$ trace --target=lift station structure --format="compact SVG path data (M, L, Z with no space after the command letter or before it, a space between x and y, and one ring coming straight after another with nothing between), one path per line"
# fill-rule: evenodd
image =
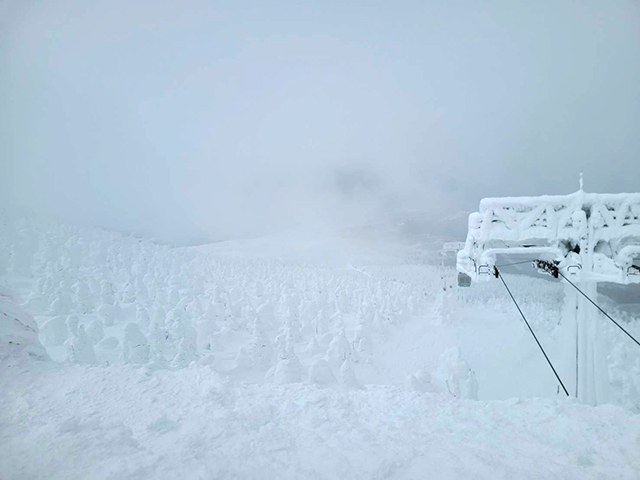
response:
M593 305L566 281L571 280L587 297L596 300L598 282L625 284L640 283L640 193L600 194L583 192L581 178L579 191L565 196L486 198L481 201L479 211L470 215L467 238L464 247L457 253L457 266L459 285L464 286L492 278L497 257L502 262L525 260L542 260L554 265L565 279L565 301L562 317L563 356L560 366L568 391L582 402L591 405L606 403L609 382L602 331L604 320Z

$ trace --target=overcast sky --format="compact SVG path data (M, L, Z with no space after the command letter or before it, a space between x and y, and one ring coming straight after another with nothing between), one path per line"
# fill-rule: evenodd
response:
M333 224L395 210L421 210L436 215L475 210L484 196L562 194L577 190L579 170L585 172L585 190L607 192L640 191L640 3L634 1L586 1L488 2L466 1L365 2L295 1L263 2L76 0L0 0L0 199L70 220L183 243L264 233L302 223Z

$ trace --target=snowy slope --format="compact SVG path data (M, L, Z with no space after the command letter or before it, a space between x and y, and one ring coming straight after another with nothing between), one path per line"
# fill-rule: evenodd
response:
M19 317L35 320L29 344L47 358L34 336L36 328L51 360L15 360L17 354L3 355L0 380L0 451L0 472L12 478L292 478L637 478L640 443L640 353L613 329L605 328L612 398L619 406L586 407L561 397L556 382L500 284L491 282L466 290L452 289L455 270L430 264L419 248L362 239L293 234L180 249L100 230L54 224L6 212L0 215L0 282L7 284L0 308L0 322ZM563 295L560 285L539 279L509 274L509 283L552 359L563 369L559 322ZM615 305L607 305L639 337L638 316L615 311ZM0 347L16 331L0 324Z

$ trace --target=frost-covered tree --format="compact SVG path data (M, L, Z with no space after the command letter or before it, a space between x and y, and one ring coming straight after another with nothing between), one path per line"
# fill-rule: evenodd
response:
M176 308L168 312L166 319L166 325L169 331L171 340L176 343L180 341L183 338L186 326L186 322L183 320L185 316L185 312L180 309Z
M216 321L215 310L211 303L204 312L204 314L197 318L195 324L198 342L198 348L209 350L212 350L212 339L215 333L218 331L219 327Z
M194 318L199 318L203 315L205 311L198 297L193 297L191 301L187 304L185 310L189 314Z
M309 356L313 357L322 353L324 351L318 342L318 341L315 335L312 335L312 336L306 347L306 351Z
M135 284L135 298L138 303L143 304L147 304L149 300L149 295L147 287L144 281L140 279Z
M304 368L294 351L292 342L288 342L284 352L275 368L273 379L274 382L278 384L295 383L301 383L305 374Z
M141 331L144 335L148 331L150 324L150 318L147 309L143 306L138 304L136 307L136 320Z
M153 354L156 355L156 354L163 355L165 350L166 342L168 336L163 326L160 326L158 321L155 318L151 323L149 330L148 336L148 340Z
M104 281L101 284L101 290L100 295L101 299L101 303L105 305L114 305L116 301L115 294L115 290L110 282Z
M69 314L73 308L73 304L71 296L68 288L60 288L56 293L53 300L51 304L50 313L52 315L62 315Z
M170 287L169 293L168 300L170 306L175 308L178 304L181 298L179 289L177 285L172 285L174 286Z
M91 321L86 330L87 334L94 345L101 341L104 336L104 331L102 323L99 319L95 319Z
M426 392L435 392L436 390L432 383L431 378L431 374L427 369L423 367L413 374L409 374L405 382L406 387L411 390L416 391L421 393Z
M68 333L69 337L73 337L77 335L78 328L79 324L79 319L77 316L73 315L68 315L65 322L68 330Z
M273 329L276 325L275 316L273 307L270 303L266 302L257 307L256 313L261 324L265 330L269 330Z
M122 353L121 357L125 363L140 364L145 364L149 362L150 352L150 348L148 340L141 331L137 323L131 322L126 325L124 332L122 344Z
M71 363L86 364L93 364L97 363L93 345L86 333L83 324L78 327L77 335L68 339L64 344L67 351L67 361Z
M325 360L320 358L315 361L311 366L309 370L308 379L308 383L314 384L325 385L331 385L336 383L336 379L329 365Z
M478 400L478 394L479 386L474 373L473 370L469 369L467 376L462 383L461 388L462 397L468 399L474 400Z
M130 282L124 288L122 295L122 302L126 304L127 303L132 303L136 301L136 291L135 284Z
M356 389L361 387L356 377L355 373L354 366L350 357L346 357L340 368L339 382L342 387L346 389Z
M458 347L453 347L446 350L441 356L433 380L438 382L441 390L445 391L458 398L463 398L468 395L473 395L477 396L477 385L472 385L475 380L475 376L470 377L470 367L463 358ZM465 381L469 380L469 385L465 387ZM467 388L468 392L464 390Z
M94 306L93 297L91 292L87 283L83 281L78 281L73 285L73 289L75 297L75 304L76 312L80 314L84 314L89 313L93 310Z
M326 360L332 368L336 371L340 369L350 350L350 345L346 335L344 326L342 326L329 345L329 348L326 355Z
M62 345L66 341L69 336L69 334L66 323L66 316L55 316L45 322L40 329L40 338L44 346L49 347Z
M100 320L104 326L108 327L114 325L115 321L115 317L116 311L113 305L108 304L104 304L97 308L97 315Z
M268 336L265 331L264 326L258 317L254 318L251 338L249 341L249 348L252 361L252 366L257 369L267 369L271 366L274 354L273 346Z
M234 371L247 371L253 369L254 363L252 357L248 350L245 346L241 346L239 349L234 362Z
M94 300L94 307L95 305L95 299L99 299L100 298L101 286L99 280L93 276L89 277L89 278L87 283L91 294Z
M193 361L197 361L200 357L197 351L196 345L197 341L197 335L195 331L191 326L184 329L184 334L180 342L177 354L172 361L172 366L178 368L183 368L187 366Z
M46 275L38 278L33 290L23 305L23 308L33 314L42 314L51 310L49 299L49 294L47 290L47 279Z
M361 323L356 331L356 332L353 344L353 349L354 359L359 362L371 364L373 357L373 345L369 331L369 328L365 325Z
M103 350L112 350L117 348L120 343L116 337L110 336L111 337L106 337L97 343L96 348Z
M152 309L152 314L150 318L150 324L155 322L157 324L161 327L165 327L165 321L167 314L166 310L159 303L155 303Z
M298 319L297 315L289 311L285 319L285 330L286 334L291 340L295 345L303 340L301 330L301 325Z

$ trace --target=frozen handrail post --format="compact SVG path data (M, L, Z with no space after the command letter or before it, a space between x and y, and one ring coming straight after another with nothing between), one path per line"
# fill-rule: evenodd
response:
M444 269L445 259L450 255L455 254L459 251L464 248L465 244L464 242L444 242L440 251L442 277L444 281ZM446 285L444 285L445 289L446 291Z
M497 255L543 260L553 263L591 298L596 298L598 281L623 284L640 283L640 193L601 194L585 193L581 176L579 192L564 196L518 197L506 198L486 198L481 201L479 212L470 214L468 232L464 248L457 254L457 269L460 276L468 276L472 281L489 280ZM565 282L565 305L562 322L566 343L565 378L572 378L571 390L580 401L593 405L606 402L607 382L606 360L601 343L601 320L592 306Z
M445 261L451 256L456 255L458 251L464 247L464 242L455 241L457 242L447 242L443 243L440 253L441 259L441 269L440 267L443 292L444 290L445 294L449 289L453 288L453 283L447 272L448 272L445 268ZM464 301L464 297L460 289L457 288L455 298L458 304L462 304ZM450 302L453 300L452 295L447 295L441 300L444 302ZM470 286L470 283L461 283L458 277L458 286Z

